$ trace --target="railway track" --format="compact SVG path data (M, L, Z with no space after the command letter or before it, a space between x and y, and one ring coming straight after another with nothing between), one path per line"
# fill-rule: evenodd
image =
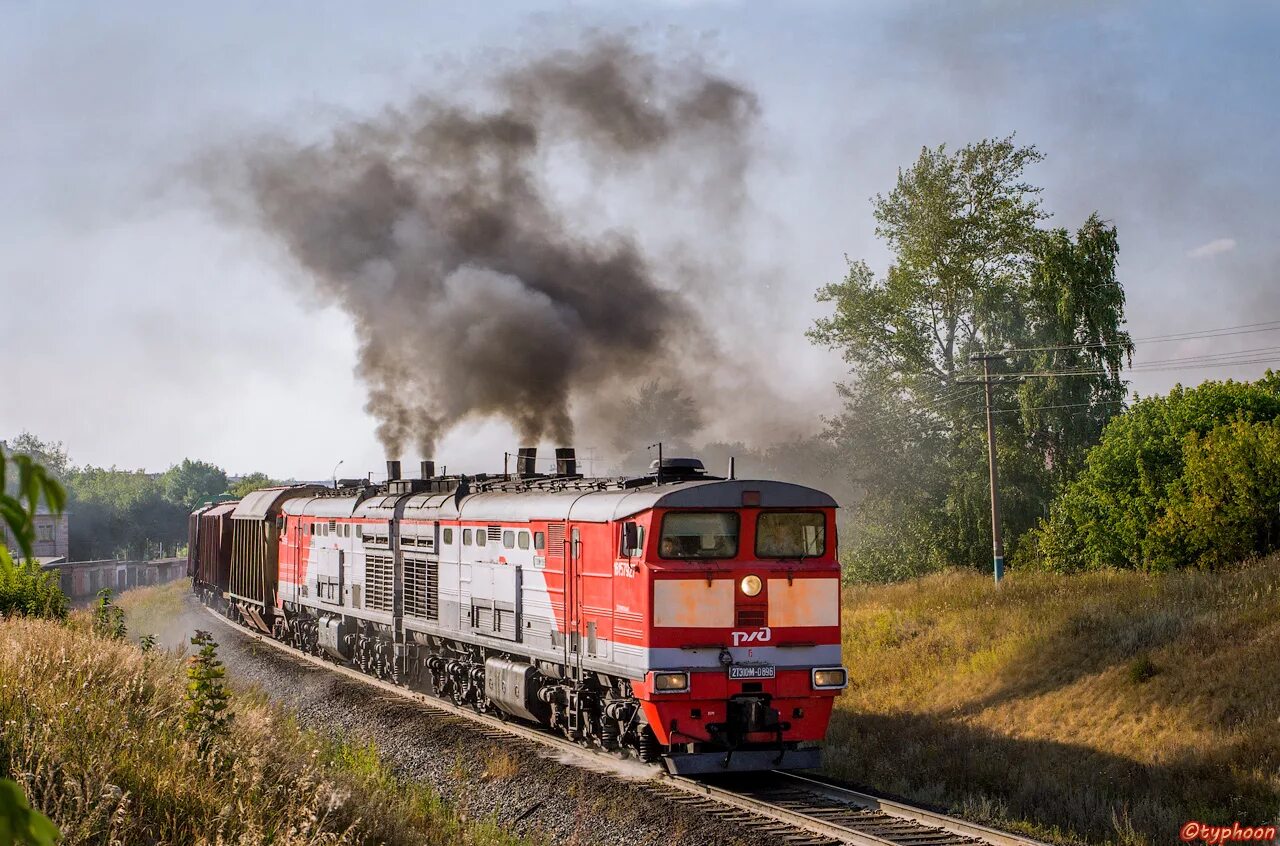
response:
M1045 846L1040 842L925 809L855 791L815 776L777 771L704 780L669 775L655 767L655 777L637 782L640 787L671 802L695 806L731 825L740 825L770 835L786 846L834 846L841 843L857 846ZM202 605L203 610L224 626L299 660L350 678L377 689L410 700L437 714L462 718L479 725L483 736L508 742L514 737L534 747L555 749L585 767L598 769L609 760L567 739L515 722L510 722L407 689L308 654L238 624Z

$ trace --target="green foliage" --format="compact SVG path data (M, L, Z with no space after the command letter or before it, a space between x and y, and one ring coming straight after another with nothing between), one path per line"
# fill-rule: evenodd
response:
M62 442L46 441L27 431L24 431L2 446L13 455L26 455L42 467L55 478L64 482L72 470L67 451Z
M229 711L230 695L224 684L225 668L216 655L217 645L209 632L198 630L191 639L191 644L199 649L196 653L188 658L186 695L187 708L184 720L184 729L195 738L201 755L208 755L217 739L223 736L229 731L233 716Z
M1160 570L1184 564L1217 565L1275 547L1280 536L1276 523L1278 476L1275 421L1280 420L1280 378L1271 374L1255 383L1206 382L1194 388L1177 387L1166 396L1142 399L1106 426L1099 444L1089 451L1082 474L1065 489L1026 547L1024 562L1063 572L1112 567Z
M817 300L836 304L836 315L818 320L808 335L816 342L839 349L858 374L889 381L893 386L928 393L949 382L970 351L998 340L1015 309L1011 306L1028 277L1038 222L1045 216L1039 206L1038 189L1022 181L1022 170L1043 158L1034 147L1017 147L1010 138L973 143L950 155L944 146L923 149L915 165L898 175L897 185L888 196L878 195L873 202L878 233L894 253L894 263L880 281L864 261L851 262L846 281L820 289Z
M165 500L183 508L187 514L201 503L227 491L228 484L226 473L220 468L207 462L188 459L184 459L181 463L170 468L160 479L161 489Z
M100 637L115 640L123 640L127 633L124 610L112 602L113 592L107 587L98 592L93 614L93 632Z
M1073 236L1065 229L1043 229L1037 188L1023 180L1023 170L1041 159L1039 151L1004 138L983 141L950 153L944 146L924 149L912 168L900 172L894 191L873 200L878 232L895 255L883 278L862 261L851 261L845 281L819 289L818 300L833 305L833 315L816 320L809 339L841 351L855 380L842 388L844 411L826 430L843 471L863 495L853 511L844 562L849 576L859 580L890 581L949 565L989 565L991 544L981 390L974 386L976 351L1015 349L994 371L1089 370L1092 375L1000 382L993 390L1007 553L1016 553L1021 536L1044 514L1056 488L1076 473L1107 420L1119 411L1125 388L1119 373L1132 344L1122 328L1124 295L1115 270L1118 244L1115 230L1093 214Z
M148 633L141 636L138 643L140 650L144 653L152 651L157 645L157 639L156 635Z
M1098 377L1062 376L1025 379L1018 388L1016 399L1027 438L1037 455L1044 457L1056 486L1071 480L1081 469L1086 451L1098 441L1107 422L1119 412L1127 391L1119 374L1134 350L1128 335L1120 329L1124 322L1124 294L1115 272L1118 249L1116 230L1106 225L1094 213L1072 239L1064 228L1045 232L1037 239L1028 310L1016 318L1027 326L1026 338L1018 346L1050 348L1066 344L1091 346L1032 350L1015 357L1019 370L1031 372L1104 370Z
M208 462L186 459L159 476L145 472L87 466L80 468L72 466L62 443L43 440L25 431L2 446L20 472L7 478L0 472L0 484L5 498L0 500L0 516L8 522L12 516L13 502L22 499L29 486L49 487L49 506L56 511L64 505L76 515L70 523L70 558L82 560L115 557L143 558L175 550L186 537L186 517L197 504L227 492L227 480L224 471ZM271 482L264 474L253 474L237 488L265 486ZM33 539L33 530L25 535L15 534L21 546L25 538Z
M30 807L21 787L15 782L6 778L0 778L0 846L53 846L61 837L59 830L47 817Z
M0 617L17 615L61 619L65 619L68 612L68 601L60 586L56 573L42 570L35 562L29 561L14 562L4 549L0 546Z
M185 539L187 510L184 505L166 500L159 480L141 471L85 467L72 475L69 481L74 518L71 522L71 557L78 559L116 557L143 558L156 553L159 547L172 547Z
M15 454L11 456L0 450L0 519L20 548L20 560L16 562L7 547L0 543L0 616L20 615L65 618L69 606L55 574L42 571L31 558L35 537L33 517L41 500L54 513L59 513L65 505L65 493L60 483L29 455ZM10 462L17 468L16 476L8 471Z
M1168 508L1152 528L1149 538L1152 562L1159 568L1188 564L1210 567L1226 565L1256 555L1266 554L1280 547L1280 420L1264 422L1237 419L1200 436L1194 432L1188 434L1183 448L1184 474L1170 487Z
M1142 655L1130 662L1128 669L1128 675L1131 681L1136 684L1144 683L1150 680L1159 674L1160 670L1147 655Z
M60 513L65 506L66 494L61 484L48 473L45 468L27 455L17 454L9 456L0 453L0 518L19 546L23 558L31 558L35 539L35 527L32 519L42 499L53 513ZM13 477L8 468L10 462L17 468L17 474Z
M264 473L255 472L245 476L235 483L229 486L227 493L237 499L259 489L280 484Z

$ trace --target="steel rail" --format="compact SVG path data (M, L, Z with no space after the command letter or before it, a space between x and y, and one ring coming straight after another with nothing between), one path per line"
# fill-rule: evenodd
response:
M655 778L636 782L661 793L672 791L762 817L820 838L817 842L830 842L860 846L949 846L953 844L986 843L995 846L1046 846L1037 841L913 806L858 792L808 776L782 771L768 771L767 776L792 783L803 793L829 800L831 804L811 803L811 807L789 808L767 799L767 789L761 797L681 776L673 776L655 766ZM200 605L212 618L241 635L266 644L294 658L414 702L439 714L461 718L485 726L491 733L512 736L571 754L585 767L598 769L606 760L577 743L546 731L493 717L311 655L229 619L208 606ZM860 831L856 812L869 814ZM795 841L795 836L781 838ZM885 819L897 822L886 825Z
M1041 842L1025 836L1013 834L959 818L900 802L857 791L810 775L786 771L773 771L777 777L797 783L810 792L886 814L920 823L998 846L1047 846Z

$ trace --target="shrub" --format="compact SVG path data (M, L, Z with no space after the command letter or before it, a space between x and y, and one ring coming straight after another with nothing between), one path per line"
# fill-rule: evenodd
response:
M197 653L188 658L186 695L187 705L184 727L196 739L199 752L203 756L208 755L214 743L228 732L233 715L227 710L230 703L230 695L224 684L225 668L217 657L216 651L217 645L209 632L197 630L190 643L198 649Z
M104 588L97 593L98 601L94 608L93 621L93 632L99 636L109 639L120 640L124 638L127 632L124 611L112 602L113 592L108 588Z
M1098 445L1089 452L1083 473L1055 500L1048 517L1025 542L1016 561L1062 572L1112 567L1160 570L1179 565L1237 559L1259 549L1234 545L1229 557L1204 556L1203 552L1215 537L1240 536L1243 514L1197 534L1188 523L1196 509L1235 500L1237 484L1255 488L1252 498L1265 497L1266 480L1249 481L1248 454L1264 436L1263 432L1208 435L1220 426L1280 421L1280 376L1270 373L1255 383L1206 382L1192 389L1177 387L1166 396L1143 399L1108 424ZM1196 542L1201 552L1179 550L1178 543Z
M1217 428L1202 437L1192 432L1184 443L1184 474L1171 486L1168 508L1151 529L1149 547L1153 562L1161 566L1184 564L1220 566L1276 549L1280 542L1280 421L1251 422L1241 419Z
M15 562L0 546L0 618L15 615L63 619L68 615L68 600L61 590L56 574L44 571L33 561Z

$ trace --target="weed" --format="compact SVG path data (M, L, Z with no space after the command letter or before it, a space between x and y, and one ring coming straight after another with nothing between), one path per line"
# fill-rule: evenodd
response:
M108 588L104 588L97 593L98 600L94 607L93 626L94 633L100 637L113 640L123 640L127 633L124 610L112 602L113 592Z
M186 673L187 677L186 695L187 707L183 725L187 732L195 737L200 755L207 756L216 741L227 734L234 714L228 710L231 697L224 684L225 668L217 657L217 645L210 632L198 630L191 639L192 646L197 647L197 652L188 658Z
M501 749L494 749L486 753L484 770L482 776L482 780L503 782L511 780L518 775L520 767L518 758L509 751Z
M1155 677L1161 670L1156 666L1147 655L1142 655L1132 661L1128 667L1128 674L1130 681L1136 684L1141 684L1146 682Z

